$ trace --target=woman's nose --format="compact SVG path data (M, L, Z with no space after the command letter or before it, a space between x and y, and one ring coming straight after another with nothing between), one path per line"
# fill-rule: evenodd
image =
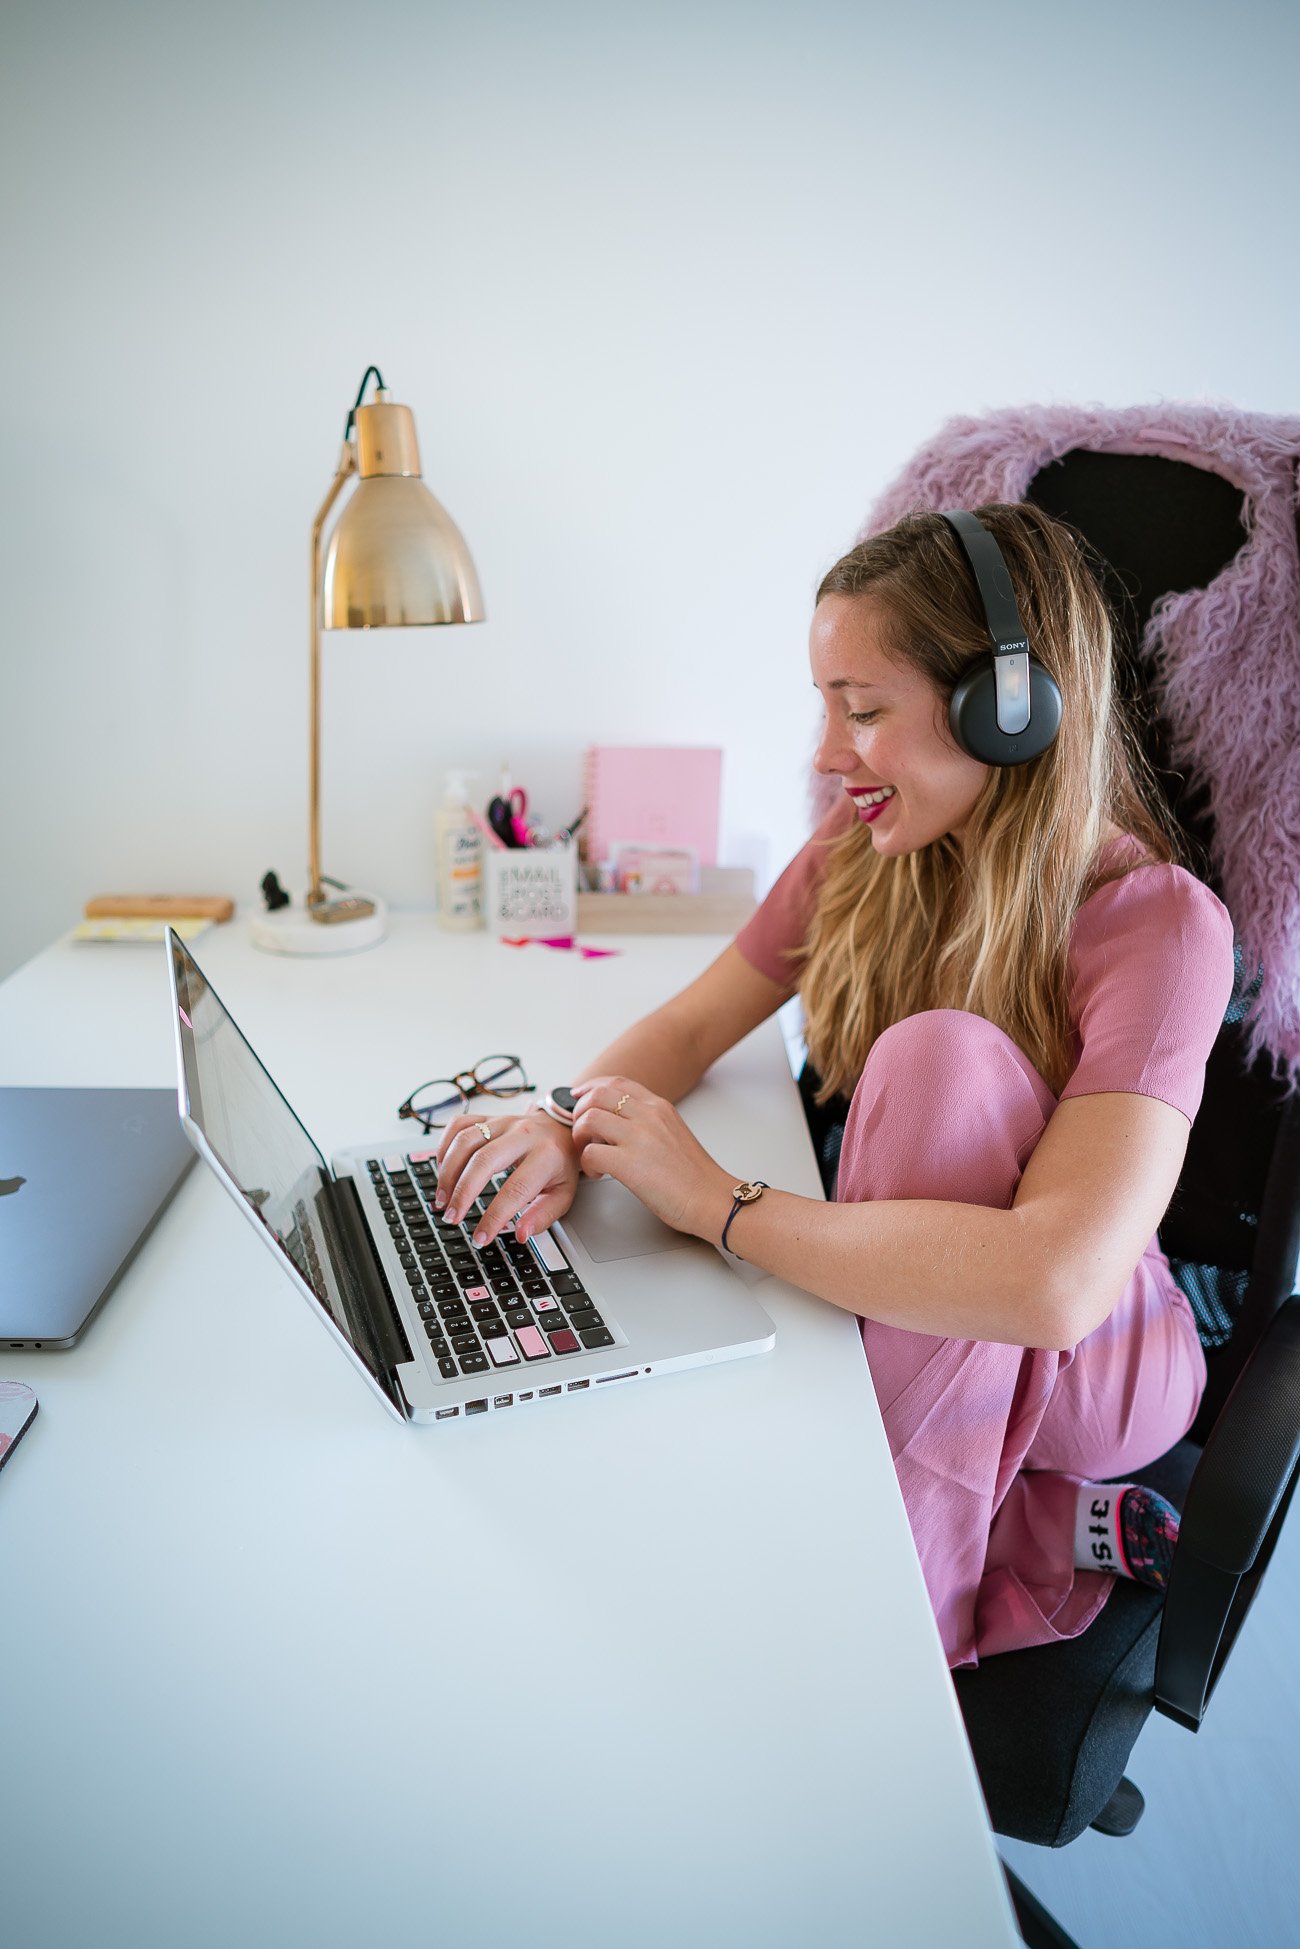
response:
M823 730L814 755L814 768L820 773L838 773L854 769L857 762L856 756L849 748L838 741L836 728L827 723Z

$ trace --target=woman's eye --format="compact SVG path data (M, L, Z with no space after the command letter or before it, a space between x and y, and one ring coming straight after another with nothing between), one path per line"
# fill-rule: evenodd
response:
M873 710L863 712L855 713L848 713L849 721L855 723L865 723L879 713Z

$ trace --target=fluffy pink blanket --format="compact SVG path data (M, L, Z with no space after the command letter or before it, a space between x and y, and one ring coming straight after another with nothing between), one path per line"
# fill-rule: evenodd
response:
M1300 1091L1300 558L1295 517L1300 491L1300 419L1243 413L1225 405L1161 404L1127 409L1034 405L948 421L875 503L858 537L881 531L911 511L1019 500L1039 470L1073 449L1162 456L1215 470L1244 493L1247 542L1210 585L1158 601L1143 639L1156 703L1171 728L1171 763L1207 788L1214 827L1212 855L1234 923L1247 980L1263 961L1263 981L1246 1023L1249 1059L1266 1049L1277 1077L1291 1093ZM819 818L833 799L820 780L813 797Z

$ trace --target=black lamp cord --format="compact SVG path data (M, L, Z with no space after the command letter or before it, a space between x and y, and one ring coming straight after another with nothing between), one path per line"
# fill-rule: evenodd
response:
M370 364L364 374L353 407L349 412L345 426L345 442L351 438L354 430L356 409L361 405L371 374L375 377L377 391L385 390L381 374L376 366Z

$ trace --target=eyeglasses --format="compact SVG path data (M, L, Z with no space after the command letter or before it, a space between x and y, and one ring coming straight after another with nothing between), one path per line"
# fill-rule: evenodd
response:
M528 1082L521 1060L517 1056L497 1054L480 1059L471 1069L457 1073L454 1077L434 1079L417 1087L399 1107L398 1117L415 1119L426 1131L442 1127L449 1119L439 1119L434 1113L457 1106L462 1107L475 1095L506 1097L533 1092L536 1087Z

